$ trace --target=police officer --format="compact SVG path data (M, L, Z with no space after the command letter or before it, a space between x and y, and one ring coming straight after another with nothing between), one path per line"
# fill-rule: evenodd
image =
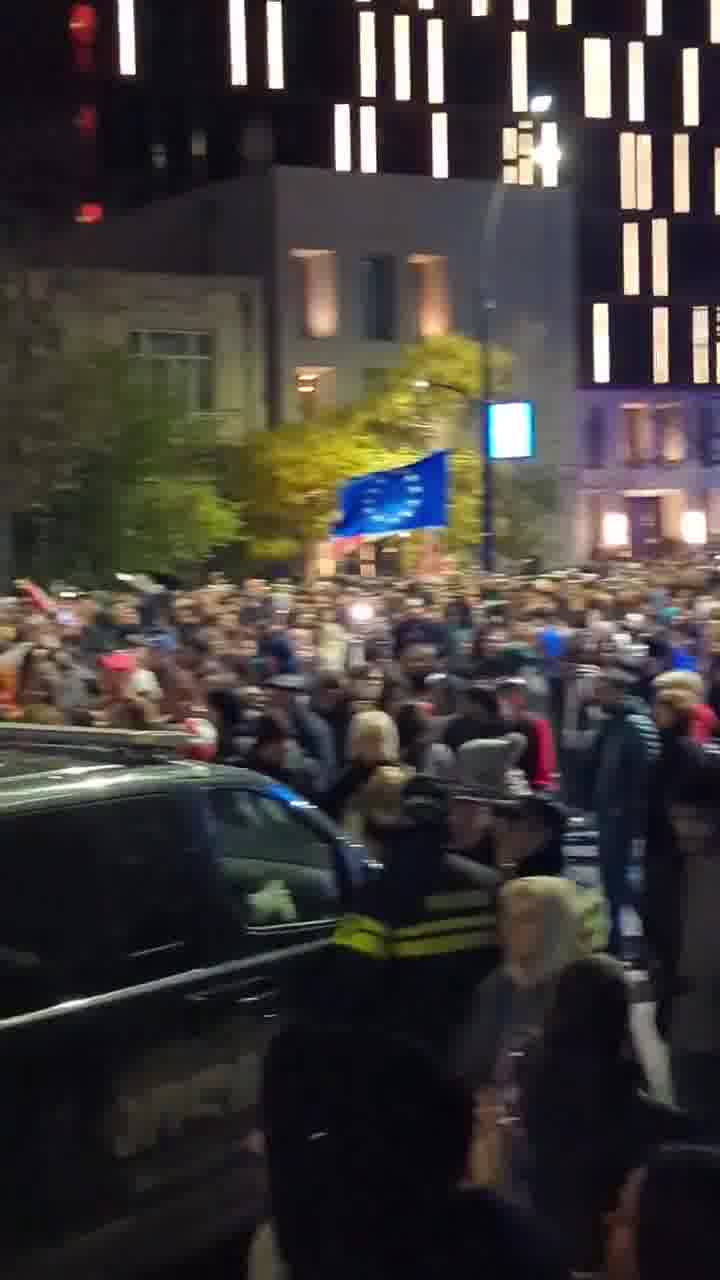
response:
M352 910L339 921L335 936L337 955L334 976L339 985L344 1017L410 1036L442 1054L465 1011L472 989L498 964L497 905L500 876L493 869L448 851L449 792L432 780L417 776L407 784L403 798L404 823L398 830L388 858L377 879L363 890Z

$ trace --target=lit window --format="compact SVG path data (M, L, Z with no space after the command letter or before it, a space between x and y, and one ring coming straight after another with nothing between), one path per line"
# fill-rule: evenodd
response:
M645 83L644 46L642 42L630 42L628 46L628 119L633 122L643 122L645 118Z
M697 384L708 384L710 380L710 333L709 310L708 306L694 306L692 310L692 343L693 365L693 381Z
M572 0L556 0L556 22L558 26L568 26L572 25L573 19L573 5Z
M621 209L626 210L633 210L637 208L636 137L631 133L621 133L620 138L620 179Z
M595 384L608 383L610 379L610 334L609 305L604 303L593 304L593 377Z
M653 293L657 296L661 297L669 295L669 248L668 225L667 219L653 219L651 236L652 248L652 271Z
M336 104L334 110L334 150L335 170L341 172L350 172L352 167L351 148L351 132L350 109L349 104Z
M437 178L448 178L449 174L448 141L448 118L446 112L433 112L432 117L432 177Z
M720 148L716 147L714 151L714 202L716 215L720 215Z
M648 134L640 134L637 138L637 209L644 211L652 209L653 205L653 164L652 137Z
M301 333L308 338L321 339L336 336L338 323L337 276L336 253L330 250L292 250L289 256L298 262L301 270Z
M700 107L699 52L698 48L688 48L683 50L682 60L683 74L683 122L688 127L697 127L700 123Z
M639 226L637 222L623 224L623 290L625 295L636 296L640 294L640 255Z
M650 407L646 404L626 404L621 407L622 419L621 439L624 446L624 460L627 465L638 466L650 464L655 460L656 452L654 422Z
M516 22L529 21L530 14L529 11L529 0L514 0L513 7L513 15Z
M136 46L136 27L135 0L118 0L117 9L117 26L120 74L124 76L135 76L137 71Z
M229 28L230 68L231 84L246 86L248 82L247 35L246 0L229 0Z
M471 0L471 16L476 17L485 17L489 16L489 6L490 0Z
M416 296L417 336L422 339L446 335L450 330L450 316L447 259L436 255L416 254L408 258L415 274Z
M427 21L427 53L428 75L428 103L444 103L444 59L443 20L434 18Z
M663 34L663 0L646 0L646 33L650 36L659 36Z
M516 161L518 157L518 129L511 127L505 127L502 132L502 148L504 161Z
M539 164L544 187L557 187L559 183L559 168L561 157L558 135L558 127L557 122L543 122L541 127L540 146L536 151L534 157L535 162Z
M653 380L655 384L667 384L670 379L669 326L669 307L655 307L653 311Z
M360 11L359 16L360 95L365 98L372 98L376 97L377 79L375 13L368 11Z
M362 105L359 110L360 124L360 168L362 173L377 173L377 147L376 110L374 106Z
M527 34L523 31L513 31L511 40L512 107L514 112L524 112L528 110L528 72L527 49Z
M592 38L584 39L584 74L585 96L585 114L587 118L608 119L612 116L611 91L611 46L609 38Z
M689 213L691 205L690 170L690 143L689 136L685 134L675 134L673 142L673 171L674 211L678 213Z
M282 90L284 86L284 53L283 30L283 9L282 0L267 0L266 13L267 53L267 85L270 90Z
M720 43L720 0L709 0L710 10L710 41L713 43Z
M399 101L409 101L411 97L411 64L410 41L410 20L408 15L395 15L394 20L394 54L395 98Z
M434 0L418 0L418 8L421 10L432 10L434 7Z

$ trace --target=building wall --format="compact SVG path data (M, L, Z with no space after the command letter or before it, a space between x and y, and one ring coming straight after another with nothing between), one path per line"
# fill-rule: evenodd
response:
M59 321L65 343L81 351L98 344L128 349L129 334L136 332L209 334L212 342L212 409L225 436L230 439L264 422L263 389L263 348L261 292L258 282L231 276L188 276L150 272L91 269L71 269L61 272L54 285Z

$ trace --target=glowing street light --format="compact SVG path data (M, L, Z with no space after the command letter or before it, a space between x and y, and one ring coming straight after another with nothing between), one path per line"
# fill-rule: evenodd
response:
M552 109L554 101L553 95L546 93L540 93L531 97L529 105L530 114L535 115L542 115L546 114Z
M685 512L682 518L681 529L683 539L689 547L703 547L707 541L707 517L704 511L693 510Z

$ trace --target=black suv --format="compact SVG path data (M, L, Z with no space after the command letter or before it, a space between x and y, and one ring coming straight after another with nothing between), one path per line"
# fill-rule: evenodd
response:
M334 922L365 870L365 858L316 809L282 787L247 771L132 754L114 762L80 759L63 744L74 731L49 731L47 744L27 749L21 732L0 730L0 1070L2 1074L2 1275L7 1278L70 1274L88 1279L130 1275L181 1256L256 1220L263 1194L262 1160L258 1154L256 1106L260 1060L278 1021L312 999L327 960Z

